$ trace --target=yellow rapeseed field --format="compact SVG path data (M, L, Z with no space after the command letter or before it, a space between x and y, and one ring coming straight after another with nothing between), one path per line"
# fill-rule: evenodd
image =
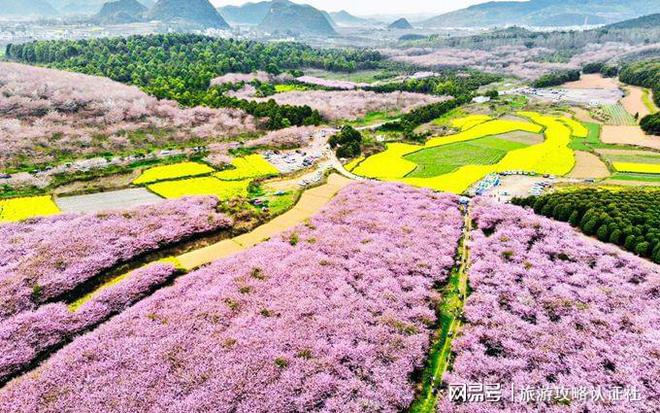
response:
M416 164L402 158L404 155L415 152L424 148L423 146L398 143L387 144L387 149L383 152L377 154L368 158L358 165L352 172L363 177L386 179L402 178L411 172L416 168Z
M250 179L238 181L223 181L213 177L204 177L200 178L194 178L183 180L162 182L153 184L148 187L152 192L169 199L190 196L212 195L221 200L225 200L240 196L246 196L248 187L251 181Z
M568 117L560 117L559 120L570 128L573 136L580 138L586 138L589 133L588 129L580 122Z
M483 123L492 119L489 115L477 114L471 115L465 117L454 119L450 123L453 127L458 128L464 131L482 123Z
M361 162L366 158L362 156L361 156L344 165L344 168L348 171L353 171L358 165Z
M220 179L229 181L278 175L280 172L260 155L256 154L232 160L232 165L236 168L234 169L218 172L215 176Z
M57 214L61 212L50 196L39 196L37 197L29 197L0 200L0 222L11 222L20 221L31 217L53 215Z
M532 112L520 112L519 115L527 118L535 123L527 122L503 120L488 121L458 134L446 137L432 139L424 146L401 144L390 144L385 152L378 154L363 161L355 171L356 174L385 180L403 182L414 186L425 187L440 191L462 193L475 183L491 173L522 170L543 174L548 174L561 176L570 173L575 164L574 152L568 147L571 137L572 130L557 118ZM415 168L415 164L400 157L426 148L519 130L537 133L545 129L546 140L540 144L508 152L499 162L493 165L467 165L447 174L429 178L405 178Z
M651 174L660 174L660 164L635 163L623 162L614 162L613 165L616 170L620 172L648 173Z
M537 133L542 132L542 127L534 123L512 120L498 119L479 124L471 128L454 135L432 138L426 143L425 148L429 148L454 143L472 140L488 136L497 135L517 131L523 131Z
M153 167L143 172L133 183L137 185L180 178L210 174L216 170L207 165L194 162L182 162L176 164Z

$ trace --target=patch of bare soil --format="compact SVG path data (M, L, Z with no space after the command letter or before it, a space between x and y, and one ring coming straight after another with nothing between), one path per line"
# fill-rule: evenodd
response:
M607 156L610 155L636 155L641 156L656 155L659 153L652 151L636 150L614 149L598 149L595 151L599 154Z
M580 151L575 151L576 165L568 176L569 178L583 179L587 179L591 178L596 179L609 177L610 173L607 167L598 156L588 152Z
M53 191L55 195L69 195L118 190L126 188L139 176L140 172L136 170L132 173L128 174L121 174L102 177L88 181L78 181L60 186Z
M636 126L620 126L604 125L601 134L601 138L602 142L610 144L621 144L652 148L653 149L660 150L660 137L656 136L651 136L644 134L640 127Z
M498 135L495 137L502 139L514 142L530 145L534 145L539 144L544 142L544 135L538 134L522 131L514 131L507 133Z
M582 122L586 122L597 123L597 121L592 117L588 111L580 107L573 107L572 109L574 112L577 119Z
M586 74L582 75L580 80L563 84L561 87L569 89L619 89L619 86L617 82L614 78L605 78L599 74Z
M653 182L635 181L621 180L613 179L610 179L603 181L603 184L623 186L645 187L649 187L651 186L656 187L660 187L660 182Z

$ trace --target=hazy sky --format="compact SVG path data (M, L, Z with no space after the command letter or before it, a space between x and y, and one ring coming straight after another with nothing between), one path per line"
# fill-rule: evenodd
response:
M475 4L482 3L488 0L294 0L294 2L310 4L316 7L329 11L337 11L344 9L354 14L368 15L371 14L411 14L428 13L437 14L462 8ZM211 0L211 2L218 6L226 5L230 4L235 5L240 5L249 1L247 0ZM257 2L262 0L248 0L252 2Z

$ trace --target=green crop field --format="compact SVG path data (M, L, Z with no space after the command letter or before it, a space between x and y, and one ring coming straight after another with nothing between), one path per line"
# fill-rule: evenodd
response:
M409 155L404 158L418 165L416 169L408 175L408 177L421 178L433 177L449 173L465 165L491 165L500 161L509 151L526 147L527 145L494 137L486 137L480 139L441 146L423 150Z
M308 69L304 71L306 76L312 76L330 80L349 81L359 83L373 83L380 80L387 80L396 77L400 73L392 72L387 72L380 69L366 70L360 70L352 73L346 72L333 72L317 69Z
M602 105L602 110L608 115L610 119L607 123L613 125L635 126L637 123L634 118L626 111L622 105L618 104L614 105Z
M586 151L590 151L593 149L604 147L600 139L601 128L600 124L587 122L583 122L583 125L588 129L588 134L586 138L581 138L573 136L569 145L570 148L574 150Z
M651 91L650 90L645 88L643 91L642 99L644 104L649 110L651 113L655 113L659 110L656 106L653 100Z
M625 173L616 173L609 179L613 180L626 181L641 182L656 183L660 183L660 175L647 174Z
M385 122L397 120L401 115L398 113L376 112L371 112L362 117L357 119L354 121L348 123L355 127L362 127Z
M648 155L635 154L627 155L623 154L611 155L607 155L607 159L613 162L635 163L648 164L660 164L660 154L649 153Z

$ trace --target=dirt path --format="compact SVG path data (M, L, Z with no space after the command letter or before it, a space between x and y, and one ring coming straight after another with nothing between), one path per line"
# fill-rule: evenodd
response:
M621 101L621 103L628 113L634 117L637 113L640 119L650 114L648 107L644 104L643 97L643 89L639 87L635 86L623 86L624 90L626 90L627 94Z
M433 339L433 343L422 379L421 390L417 398L409 410L410 413L435 413L438 400L441 395L439 390L444 376L449 366L449 361L452 351L452 341L457 335L462 325L461 319L465 302L468 296L468 268L470 260L470 253L468 245L472 228L472 221L469 209L465 212L463 233L457 253L457 263L452 271L446 286L441 290L442 302L438 310L440 327Z
M569 178L584 179L592 178L596 179L609 177L610 173L606 165L601 160L599 157L591 153L582 151L575 151L576 163L575 167L568 176Z
M229 240L225 240L213 245L181 255L177 259L185 270L190 271L220 259L234 255L263 241L277 234L292 228L319 212L340 190L354 181L336 174L331 174L326 184L306 191L293 209L248 233Z

